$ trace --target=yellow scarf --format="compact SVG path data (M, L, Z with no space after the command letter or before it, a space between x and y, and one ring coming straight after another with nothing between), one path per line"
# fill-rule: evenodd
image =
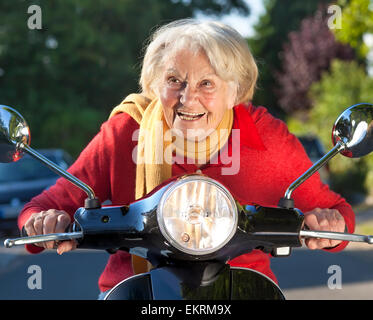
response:
M173 135L165 120L163 113L163 107L159 99L151 100L144 96L139 94L131 94L119 105L113 109L109 117L110 118L116 114L124 112L128 114L138 123L140 128L138 140L137 153L136 178L136 189L135 194L136 200L141 198L147 194L164 181L172 177L172 158L174 154L194 160L194 163L202 164L207 162L227 143L233 124L233 109L228 109L219 125L214 132L207 136L204 141L194 142ZM132 256L133 269L135 273L139 273L148 271L144 262L146 260L136 256Z

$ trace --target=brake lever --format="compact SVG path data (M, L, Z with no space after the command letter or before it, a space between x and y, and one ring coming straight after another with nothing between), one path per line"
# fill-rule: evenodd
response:
M373 236L367 235L351 234L347 233L335 232L324 231L306 230L301 230L299 234L301 237L310 238L317 238L324 239L337 240L355 242L364 242L369 244L373 244Z
M55 233L39 235L22 237L11 239L7 239L4 241L4 245L6 248L10 248L17 245L33 244L35 243L53 241L58 241L71 240L83 238L83 232L81 231L76 231L78 232L73 232Z

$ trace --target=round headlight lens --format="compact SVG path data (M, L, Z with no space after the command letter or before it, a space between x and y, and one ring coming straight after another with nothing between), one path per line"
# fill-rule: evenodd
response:
M176 182L163 194L157 210L157 217L161 232L172 245L183 252L195 255L202 255L211 253L217 250L226 244L232 237L236 231L237 223L237 208L233 198L226 188L214 180L203 176L188 176Z

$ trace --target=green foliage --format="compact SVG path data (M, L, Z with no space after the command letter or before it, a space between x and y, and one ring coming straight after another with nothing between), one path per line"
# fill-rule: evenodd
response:
M337 39L343 43L345 43L356 49L360 57L364 57L368 54L368 49L363 40L363 35L366 33L373 33L373 3L369 0L339 0L338 4L342 6L342 28L333 30Z
M355 61L345 62L347 61L333 60L331 67L330 72L325 72L320 81L313 84L310 91L310 96L314 106L310 113L309 120L307 123L302 123L296 120L292 119L288 122L289 130L296 134L304 134L309 133L318 135L328 150L332 148L331 133L332 127L339 114L343 112L346 108L360 102L364 102L373 103L373 79L367 76L364 68ZM373 156L370 155L360 159L352 159L337 155L329 164L332 175L332 185L333 189L348 198L354 193L359 192L368 192L373 195L373 177L371 173L373 170Z
M260 17L259 21L255 27L255 36L249 40L249 45L257 61L259 69L259 74L258 89L254 98L254 104L259 105L263 105L269 109L272 113L283 118L284 114L279 106L274 91L277 85L274 76L275 72L281 70L281 63L280 58L283 46L287 41L289 32L298 30L302 20L306 17L312 16L320 4L328 4L331 0L305 0L301 1L287 0L265 0L265 14Z
M98 0L94 1L80 0L14 0L0 2L0 103L12 106L24 115L28 121L32 131L33 147L63 147L76 156L93 135L99 130L100 123L107 119L111 109L122 101L124 97L130 93L138 91L138 81L142 58L142 49L152 30L156 27L176 19L190 17L198 10L213 14L228 13L234 9L247 15L249 11L243 0L140 0ZM30 5L39 5L42 11L42 29L29 30L27 22L32 15L27 12Z
M324 143L331 148L330 132L326 133L324 128L329 128L339 114L346 108L351 105L361 102L373 102L373 79L367 76L365 69L355 61L346 62L338 60L333 60L330 73L324 73L320 82L314 83L311 88L310 95L313 101L314 107L311 112L312 124L316 129Z

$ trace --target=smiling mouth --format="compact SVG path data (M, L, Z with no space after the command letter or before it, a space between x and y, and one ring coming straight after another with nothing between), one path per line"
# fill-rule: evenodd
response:
M206 113L198 113L182 112L178 111L176 112L179 118L183 120L189 121L193 121L198 120L203 117Z

